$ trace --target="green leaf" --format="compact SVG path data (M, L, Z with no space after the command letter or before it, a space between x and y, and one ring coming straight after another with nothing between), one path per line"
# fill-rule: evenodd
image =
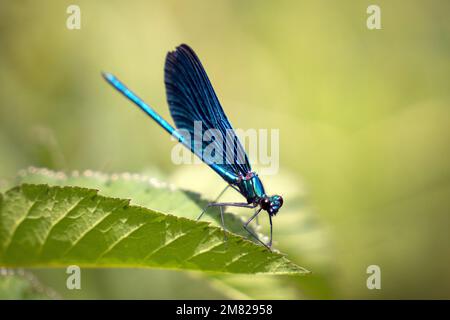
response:
M192 219L196 219L202 210L210 201L202 198L200 194L188 190L184 190L176 187L151 176L138 174L124 173L120 173L106 174L98 171L86 170L82 172L76 171L69 173L57 172L44 168L29 167L28 169L20 170L16 183L43 184L66 186L75 186L101 190L102 195L115 198L131 199L129 203L177 216ZM225 223L227 230L256 242L242 227L243 221L240 217L229 212L225 212ZM220 215L218 208L209 208L202 220L212 222L216 226L221 226ZM263 240L264 235L255 230L253 224L248 227Z
M270 251L249 241L238 235L227 232L228 241L223 241L223 230L206 222L200 222L129 204L129 200L100 196L96 190L78 187L69 187L23 184L0 195L0 265L11 267L64 266L75 264L84 267L148 267L170 269L199 270L203 271L233 273L302 274L309 272L294 264L281 254Z

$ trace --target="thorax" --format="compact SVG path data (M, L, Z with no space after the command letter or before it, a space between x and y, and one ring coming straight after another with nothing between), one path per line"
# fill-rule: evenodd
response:
M262 183L256 173L250 172L245 176L241 177L241 180L236 184L241 192L246 198L248 203L255 203L260 199L265 196L265 191Z

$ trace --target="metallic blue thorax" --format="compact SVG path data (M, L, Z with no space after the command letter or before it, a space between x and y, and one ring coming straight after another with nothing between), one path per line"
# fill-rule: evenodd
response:
M248 203L257 203L259 199L263 198L266 194L262 182L256 174L252 173L237 183L237 185L242 194L246 197Z

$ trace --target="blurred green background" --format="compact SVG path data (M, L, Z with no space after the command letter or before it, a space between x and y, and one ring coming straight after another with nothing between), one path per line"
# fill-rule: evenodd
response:
M211 275L159 270L86 270L81 291L65 290L65 270L33 270L43 285L53 288L64 298L237 298L241 297L296 298L450 298L450 127L450 26L448 1L152 1L11 1L0 1L0 187L9 183L19 169L32 165L60 170L91 169L107 172L151 172L179 185L212 197L224 184L209 168L177 166L170 161L172 143L169 136L110 88L99 75L101 70L113 72L165 117L170 119L165 96L163 69L166 52L181 43L188 43L197 52L233 125L239 128L280 128L280 175L264 177L266 190L286 195L295 194L296 201L285 200L286 213L280 212L275 221L275 228L290 228L291 233L278 236L278 247L298 263L314 272L310 278L262 277L253 286L253 277L228 278L231 287ZM366 9L371 3L381 6L382 30L368 30ZM382 290L368 290L366 268L373 264L380 265L382 274ZM68 30L66 7L75 3L81 7L81 30ZM304 219L294 219L305 216L314 223L305 227Z

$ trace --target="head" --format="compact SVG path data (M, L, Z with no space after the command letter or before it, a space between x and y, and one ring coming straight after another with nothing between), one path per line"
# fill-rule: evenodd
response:
M266 196L261 199L260 204L261 208L269 213L270 217L276 215L280 208L282 207L283 203L283 198L279 195L275 195L271 196Z

